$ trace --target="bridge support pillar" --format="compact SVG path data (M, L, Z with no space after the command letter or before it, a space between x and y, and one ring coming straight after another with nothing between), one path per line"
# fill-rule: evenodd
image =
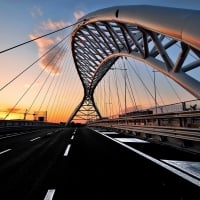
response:
M84 123L88 121L95 120L102 117L96 105L92 96L84 96L83 100L81 102L77 107L74 112L69 119L67 123L68 124L72 121L84 121Z

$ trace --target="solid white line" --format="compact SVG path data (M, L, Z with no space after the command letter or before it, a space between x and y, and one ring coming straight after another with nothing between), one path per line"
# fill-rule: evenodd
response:
M8 149L6 150L5 150L1 152L0 153L1 154L3 154L13 149Z
M176 174L185 179L200 187L200 180L196 179L189 175L167 164L161 160L158 160L138 150L125 144L106 135L96 130L93 130L96 132L116 142L132 151L149 160L150 160L155 163Z
M68 144L68 145L64 154L64 156L67 156L69 152L71 145L72 144Z
M35 138L30 140L31 142L37 140L41 138L39 137Z
M45 200L52 200L55 192L55 189L50 189L52 190L48 190L46 195L44 199Z

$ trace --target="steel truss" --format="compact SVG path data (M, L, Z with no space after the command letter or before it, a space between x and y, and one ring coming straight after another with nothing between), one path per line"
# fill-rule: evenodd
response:
M200 11L171 8L148 6L121 6L119 7L113 7L97 11L90 14L81 19L79 24L75 26L72 35L72 39L71 43L73 56L77 70L82 82L84 89L84 96L82 101L69 119L70 122L76 115L81 113L81 117L87 119L94 119L94 112L96 117L102 118L94 102L93 95L95 88L107 72L120 56L130 56L147 64L175 81L197 98L200 98L200 81L190 75L192 71L197 69L200 65ZM170 52L178 44L180 51L175 55L171 55ZM194 59L186 63L185 61L192 53ZM87 104L90 110L93 106L91 117L88 113Z

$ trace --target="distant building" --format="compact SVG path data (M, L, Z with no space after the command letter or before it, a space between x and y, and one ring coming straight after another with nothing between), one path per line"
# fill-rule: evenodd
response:
M47 111L35 111L33 115L34 115L34 121L40 121L47 122Z

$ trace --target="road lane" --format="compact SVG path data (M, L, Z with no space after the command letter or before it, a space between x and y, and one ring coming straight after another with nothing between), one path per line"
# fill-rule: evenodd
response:
M147 140L135 138L134 136L129 134L129 135L122 134L115 132L115 134L111 133L108 131L104 132L104 131L98 133L105 135L105 136L120 142L123 144L127 145L134 149L135 151L139 150L141 152L145 153L146 155L158 160L162 166L166 166L167 168L171 168L172 165L174 173L178 168L179 172L180 170L179 175L183 172L182 176L192 182L200 186L200 154L192 152L186 151L184 151L177 147L174 147L167 145L163 143L159 143L152 141L150 142ZM167 166L165 164L166 162ZM189 174L189 176L186 175Z
M68 156L64 157L58 168L54 184L49 187L56 190L53 200L76 199L80 198L83 199L91 199L95 200L110 199L159 199L193 199L195 196L200 194L199 187L193 185L187 181L154 163L135 153L113 141L91 130L82 128L83 129L78 129L74 139L71 143L71 147Z
M49 133L53 132L60 129L37 129L39 130L34 130L30 131L30 130L22 132L16 133L13 129L13 133L6 134L0 137L0 151L3 151L5 149L11 148L13 149L18 146L22 145L27 141L31 140L37 137L45 137L46 134Z
M90 199L94 200L119 199L139 199L186 200L191 200L200 195L199 187L196 186L156 164L114 141L92 130L83 127L78 129L72 128L66 128L57 132L53 132L49 134L49 132L43 133L43 137L31 142L29 137L22 143L16 148L4 153L0 157L0 195L4 195L3 200L10 200L14 199L27 200L43 200ZM39 135L33 135L32 139L39 137ZM123 138L124 134L119 137ZM123 142L128 142L127 139Z
M44 193L46 189L45 184L46 179L48 179L51 173L52 168L57 164L57 160L63 155L64 150L69 141L72 134L73 129L68 129L66 130L62 130L47 137L40 138L32 142L26 141L23 145L19 146L11 151L0 155L0 195L4 196L3 200L9 200L13 199L28 200L32 198L35 199L43 199ZM48 134L48 132L45 133Z

